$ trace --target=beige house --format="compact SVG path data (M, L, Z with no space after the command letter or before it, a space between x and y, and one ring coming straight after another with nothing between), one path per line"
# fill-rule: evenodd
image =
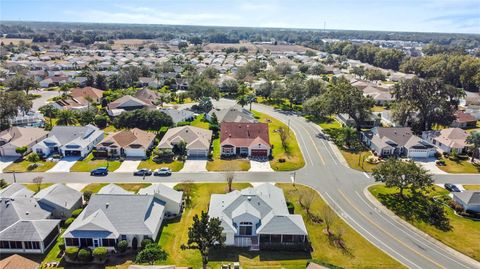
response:
M438 131L426 131L422 133L422 138L427 141L436 146L442 154L443 152L450 153L454 148L458 154L464 153L467 146L466 139L469 134L462 129L458 128L449 128Z
M0 132L0 157L21 157L21 154L17 153L16 149L20 147L27 147L29 152L32 146L47 137L48 132L40 128L30 127L16 127L16 126Z
M212 131L201 128L190 126L183 126L169 129L164 136L160 142L157 148L164 149L173 149L175 145L183 141L186 143L187 155L189 157L207 157L209 152L211 143L212 135Z
M135 128L130 130L123 130L109 135L100 142L96 147L98 152L105 152L106 155L110 157L113 156L136 157L146 158L147 154L146 153L153 145L156 134Z

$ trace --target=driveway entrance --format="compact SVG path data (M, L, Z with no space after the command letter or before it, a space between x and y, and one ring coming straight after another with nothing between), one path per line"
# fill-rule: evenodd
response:
M58 161L58 163L49 170L46 172L70 172L71 167L81 158L79 157L65 157Z

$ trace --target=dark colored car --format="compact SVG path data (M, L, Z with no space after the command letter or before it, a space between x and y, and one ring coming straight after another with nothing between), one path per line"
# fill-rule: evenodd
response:
M134 176L148 176L152 175L152 170L145 168L141 168L143 169L138 169L138 170L134 172Z
M445 189L446 189L451 192L460 192L460 189L456 186L453 184L449 183L445 183L444 185Z
M108 168L106 167L100 167L98 168L97 168L91 171L90 174L92 176L104 176L108 175Z

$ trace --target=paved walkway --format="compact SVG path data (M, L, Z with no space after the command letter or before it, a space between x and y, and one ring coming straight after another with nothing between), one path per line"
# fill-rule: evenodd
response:
M205 159L187 159L184 164L184 167L178 172L207 172L206 166L207 164L207 160Z
M58 161L56 165L51 168L51 169L47 171L48 173L53 172L70 172L71 167L75 164L75 162L79 160L81 158L79 157L65 157Z
M435 162L436 162L437 159L435 158L412 158L417 164L421 166L428 171L433 174L447 174L447 173L438 168Z
M132 172L136 171L141 161L142 160L124 160L121 164L119 168L114 171L113 173L124 172Z
M271 168L270 163L269 161L262 161L250 160L250 164L251 166L249 170L249 172L272 172L275 171Z

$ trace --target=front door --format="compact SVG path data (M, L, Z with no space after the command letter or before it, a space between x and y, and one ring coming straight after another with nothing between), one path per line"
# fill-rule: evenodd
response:
M99 239L93 239L93 246L94 248L99 247Z

